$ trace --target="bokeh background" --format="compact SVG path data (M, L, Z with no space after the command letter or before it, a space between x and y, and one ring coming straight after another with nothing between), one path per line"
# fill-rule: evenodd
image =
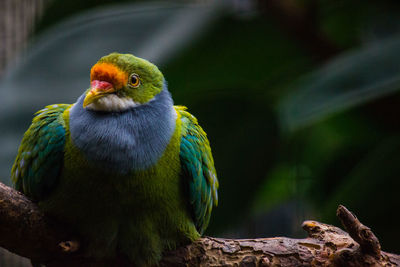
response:
M23 133L29 126L35 112L49 103L73 103L89 85L89 69L100 57L114 51L134 54L156 63L164 73L176 104L186 105L199 120L209 137L220 182L220 205L213 213L207 235L236 238L281 236L302 237L301 222L306 219L313 219L336 225L335 210L342 203L355 213L363 223L372 228L380 240L384 250L399 253L400 173L400 2L392 0L373 1L353 0L284 0L168 1L158 2L119 0L1 0L0 8L0 181L10 185L9 174ZM0 266L25 266L28 262L0 252Z

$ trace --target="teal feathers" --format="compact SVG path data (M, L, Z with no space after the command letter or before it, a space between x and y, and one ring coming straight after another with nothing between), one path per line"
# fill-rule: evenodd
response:
M63 104L58 105L51 105L37 112L32 124L24 136L14 165L12 171L12 179L15 183L16 189L22 192L34 200L40 200L46 197L54 188L57 184L62 166L62 162L64 150L65 138L65 125L60 115L69 105Z
M185 107L175 107L181 116L182 126L182 135L180 147L180 156L184 179L188 179L189 189L189 193L190 203L193 208L193 214L197 230L202 234L208 225L211 214L212 207L218 204L218 198L217 194L218 182L209 144L206 134L198 124L197 119L187 111Z

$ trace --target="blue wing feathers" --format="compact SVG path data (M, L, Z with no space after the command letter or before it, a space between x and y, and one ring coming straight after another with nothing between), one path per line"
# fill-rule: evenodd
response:
M188 185L189 197L189 201L191 205L194 220L197 230L202 234L206 228L210 218L212 207L217 205L218 200L217 197L218 182L209 143L205 133L198 124L196 118L186 111L186 107L175 106L176 110L181 115L182 129L182 133L180 149L180 155L182 170L182 174L183 178Z
M49 106L37 112L30 127L24 136L20 146L18 155L15 161L12 171L12 179L15 185L15 188L35 200L40 200L46 197L54 188L58 181L58 177L62 167L66 132L64 123L62 119L62 113L71 105L61 104Z

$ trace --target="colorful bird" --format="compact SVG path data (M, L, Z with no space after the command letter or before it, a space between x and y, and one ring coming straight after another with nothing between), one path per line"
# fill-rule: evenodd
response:
M68 224L82 236L86 256L107 259L123 256L136 266L146 266L158 263L164 250L170 250L199 238L208 225L212 209L218 202L218 182L208 139L196 119L182 106L174 106L163 75L157 67L148 61L129 54L113 53L102 58L92 67L90 76L91 87L82 94L74 104L61 104L51 105L37 112L30 127L25 133L12 169L12 179L17 189L35 201L43 211Z

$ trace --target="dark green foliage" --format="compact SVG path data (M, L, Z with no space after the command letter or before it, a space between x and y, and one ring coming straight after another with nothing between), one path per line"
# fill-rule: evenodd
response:
M117 2L123 3L126 2L137 2L137 0L117 0L119 1L111 0L87 0L83 1L77 0L55 0L50 2L46 7L44 15L41 19L36 28L35 31L38 32L45 30L49 26L58 23L67 18L80 12L88 10L97 7L114 4Z

